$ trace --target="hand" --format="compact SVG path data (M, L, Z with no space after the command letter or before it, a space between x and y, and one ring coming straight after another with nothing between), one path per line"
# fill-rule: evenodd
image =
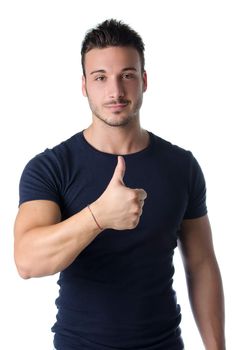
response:
M131 229L135 228L138 224L142 214L142 210L147 194L143 189L133 189L126 187L123 181L124 176L126 168L125 162L123 156L118 156L118 162L116 167L112 178L106 189L102 194L95 202L91 204L92 209L98 221L100 226L104 229L110 228L118 230Z

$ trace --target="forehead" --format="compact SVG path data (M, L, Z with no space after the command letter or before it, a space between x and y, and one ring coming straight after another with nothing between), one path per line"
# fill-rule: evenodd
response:
M133 48L129 47L109 47L105 48L95 48L86 53L85 58L85 68L87 75L93 71L98 70L104 70L107 72L116 71L120 71L128 67L134 67L138 72L141 68L140 56L137 50Z

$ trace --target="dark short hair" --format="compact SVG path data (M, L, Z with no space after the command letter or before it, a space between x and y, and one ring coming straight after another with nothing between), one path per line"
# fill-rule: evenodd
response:
M99 24L94 28L90 29L86 34L84 39L82 43L81 52L81 61L83 73L85 76L85 54L92 49L97 48L104 48L113 46L126 47L131 47L137 50L140 56L141 62L141 67L143 72L144 70L145 61L144 56L144 44L142 39L139 34L135 31L128 25L120 21L113 19L109 19Z

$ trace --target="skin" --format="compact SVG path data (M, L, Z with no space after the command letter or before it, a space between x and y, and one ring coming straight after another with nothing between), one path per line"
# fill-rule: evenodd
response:
M144 203L148 194L142 189L132 189L125 186L123 179L126 169L123 155L137 152L147 147L149 140L147 132L141 128L139 112L142 104L142 98L147 86L147 77L146 72L142 72L139 55L135 49L126 47L110 47L103 49L93 49L86 54L85 61L85 76L82 80L82 92L88 99L92 115L92 123L84 132L85 138L92 146L101 151L118 155L118 162L110 182L105 190L97 200L90 205L102 229L111 228L118 230L133 229L138 225ZM88 208L85 208L68 219L61 222L61 213L57 204L50 201L39 200L27 202L21 205L15 223L15 261L20 275L24 278L36 277L50 275L63 270L72 263L82 250L102 232L97 226L90 213ZM213 248L211 229L207 214L204 217L183 221L178 243L182 256L185 269L190 301L196 321L206 350L225 350L224 331L224 309L223 292L220 274Z
M139 55L135 49L129 48L110 47L103 49L93 49L86 54L85 61L85 68L86 76L82 80L82 89L84 96L87 96L92 113L93 121L89 128L84 131L84 135L88 142L92 144L96 148L102 151L115 154L127 154L136 152L148 146L149 136L145 130L140 128L139 112L142 102L143 94L147 88L147 77L146 72L141 72L141 65Z
M214 350L225 349L224 326L224 300L222 283L219 269L213 248L212 233L208 217L207 215L197 219L185 220L183 221L179 238L178 244L181 252L185 270L190 302L194 316L206 350Z

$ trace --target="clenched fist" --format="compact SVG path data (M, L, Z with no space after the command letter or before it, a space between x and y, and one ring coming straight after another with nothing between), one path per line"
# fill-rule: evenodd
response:
M142 214L142 210L147 194L143 189L133 189L126 187L123 181L124 176L126 168L125 162L123 156L118 156L118 162L111 180L105 190L102 194L96 201L91 204L91 207L101 227L104 229L110 228L118 230L131 229L135 228L138 224Z

